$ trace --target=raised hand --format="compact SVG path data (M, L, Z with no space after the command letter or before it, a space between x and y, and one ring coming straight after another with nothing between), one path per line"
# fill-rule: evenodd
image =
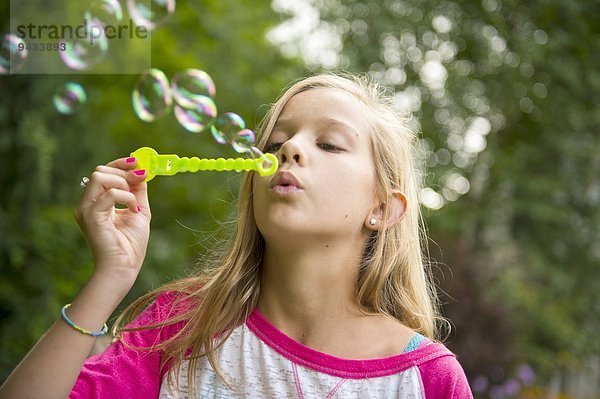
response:
M95 267L94 274L115 278L115 283L133 284L140 270L145 255L149 237L151 214L147 195L146 170L135 170L137 160L134 158L121 158L104 165L98 166L90 176L83 195L75 214L77 220L87 240L94 259ZM124 208L117 208L117 205L124 205Z

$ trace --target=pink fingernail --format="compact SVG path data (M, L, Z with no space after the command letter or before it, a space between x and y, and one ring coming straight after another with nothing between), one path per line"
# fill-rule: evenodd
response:
M141 176L145 175L146 171L143 169L139 169L141 170L135 170L133 173L136 175Z
M141 212L141 207L138 205L136 205L138 213Z
M136 159L135 157L131 157L126 159L126 163L133 163L137 160Z

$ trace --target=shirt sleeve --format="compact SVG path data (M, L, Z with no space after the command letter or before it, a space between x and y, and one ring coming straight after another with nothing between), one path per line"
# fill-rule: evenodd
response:
M136 349L125 345L123 341L134 347L151 348L176 334L182 328L182 322L160 328L128 332L124 332L120 340L114 342L103 352L93 356L86 360L70 395L69 399L116 398L128 398L132 399L157 398L165 371L160 368L162 356L161 351L152 349ZM173 294L164 293L157 296L156 300L135 319L128 327L136 327L158 323L165 320L172 315Z
M454 354L444 348L446 353L444 355L419 365L419 369L421 374L425 393L425 399L444 399L448 398L459 399L473 399L473 395L468 383L468 381L464 371ZM440 344L433 344L438 345L443 346Z

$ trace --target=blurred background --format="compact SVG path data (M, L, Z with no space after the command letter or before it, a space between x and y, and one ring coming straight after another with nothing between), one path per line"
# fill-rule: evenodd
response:
M419 156L425 166L425 188L420 197L428 227L433 270L442 295L444 313L454 325L446 344L458 355L477 398L600 398L600 109L600 2L581 0L482 0L431 1L409 0L276 0L269 2L242 0L178 0L174 12L152 34L152 66L170 76L189 67L204 70L214 79L218 112L236 111L251 130L288 82L319 71L367 72L391 90L398 107L414 113L413 124L420 129ZM237 157L229 145L218 145L208 132L190 133L170 113L150 124L139 119L131 106L131 93L139 75L93 75L93 69L87 74L41 75L0 75L0 380L4 378L57 317L61 306L73 298L92 271L91 255L72 215L82 192L78 181L96 167L145 145L182 156ZM209 172L156 179L148 186L153 213L151 238L144 268L127 301L169 280L187 275L198 257L220 241L222 225L231 220L239 179L237 174ZM69 81L85 88L86 98L72 114L59 113L52 99ZM1 2L2 36L9 33L9 3Z

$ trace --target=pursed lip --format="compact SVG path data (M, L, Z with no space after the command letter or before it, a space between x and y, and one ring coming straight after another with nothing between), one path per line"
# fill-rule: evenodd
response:
M271 181L269 187L272 188L276 186L291 186L299 189L303 188L299 181L293 173L286 171L279 171Z

